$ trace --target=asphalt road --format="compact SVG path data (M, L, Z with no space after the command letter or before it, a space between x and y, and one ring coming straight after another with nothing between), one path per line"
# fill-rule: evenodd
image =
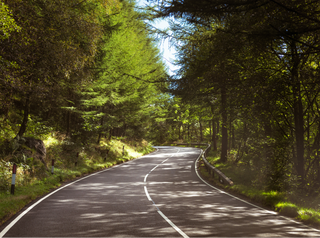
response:
M197 175L195 171L195 162L200 153L200 149L190 148L168 147L158 147L158 151L130 162L119 165L73 183L59 190L45 198L37 204L18 216L5 226L1 227L0 237L86 237L90 236L101 237L119 236L142 237L185 237L198 236L233 237L245 236L249 237L270 236L320 236L320 231L308 227L301 224L245 202L205 184Z

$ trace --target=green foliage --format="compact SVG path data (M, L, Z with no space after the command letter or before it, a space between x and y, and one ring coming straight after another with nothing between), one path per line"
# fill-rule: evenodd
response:
M220 186L234 193L240 194L251 201L275 210L282 215L295 218L307 224L310 224L318 226L320 223L320 213L318 207L318 197L306 197L306 195L301 193L301 190L287 191L283 191L283 192L268 190L268 187L259 187L255 181L255 175L251 172L240 169L245 165L240 163L236 166L229 162L225 164L217 163L213 164L220 169L225 174L229 177L231 177L234 182L234 186L224 186L220 184L217 184L216 180L211 179L211 175L208 174L204 167L200 167L200 172L205 178L216 186ZM211 156L207 158L213 162L217 162L219 158L214 158L214 153L210 152Z
M35 159L31 158L27 159L28 164L21 163L17 165L16 187L14 196L10 195L10 185L12 174L12 163L0 158L0 225L34 199L47 193L52 189L58 187L61 183L75 179L80 176L112 166L141 156L154 150L147 141L133 141L129 140L123 141L113 139L109 141L103 139L98 147L95 143L83 147L69 141L65 142L64 137L57 133L55 137L48 136L45 142L47 149L47 157L46 161L49 165L51 159L55 159L55 169L53 175L45 170L42 163ZM122 157L122 151L123 145L125 148L125 155ZM106 150L110 151L106 159ZM76 152L80 152L78 158ZM8 156L3 159L10 159Z
M0 1L0 20L1 18L0 30L2 34L0 36L0 40L2 40L6 39L10 37L11 32L15 31L19 31L22 29L16 23L8 7L4 2Z
M14 0L1 5L0 15L9 21L3 21L1 29L10 39L0 39L0 46L3 52L2 68L0 80L0 145L6 148L6 143L10 143L16 135L47 139L52 131L59 131L67 136L72 143L85 145L92 140L99 142L102 138L116 136L125 136L138 139L147 138L148 130L158 115L153 113L153 106L157 100L166 79L165 67L159 56L159 51L147 25L142 20L146 13L137 12L132 1L95 0L91 1L73 0L67 2L50 0L28 1ZM7 155L13 152L5 148L2 152ZM24 163L24 157L16 159Z
M317 211L313 209L300 208L298 212L299 214L298 219L308 224L318 225L320 222L320 213Z
M289 1L278 4L274 2L258 5L254 2L239 3L235 1L223 1L212 5L205 1L194 4L191 0L183 1L173 1L169 0L154 11L154 17L176 17L176 21L171 21L171 34L176 39L177 63L181 68L171 79L169 89L176 101L181 100L177 107L173 104L175 116L172 125L178 129L166 128L166 138L173 141L181 138L180 133L181 126L177 123L189 123L195 129L190 138L202 138L202 133L221 149L221 160L230 160L242 170L257 176L252 182L245 175L242 179L256 187L269 191L292 192L301 187L308 196L317 196L320 181L319 154L320 129L318 104L320 91L319 82L319 39L320 31L317 23L320 14L315 9L319 9L319 2L298 3L294 1ZM189 108L187 120L183 120L183 112L178 112L182 108ZM198 113L191 113L190 106L197 109ZM215 132L209 123L210 119L215 125Z
M5 160L0 160L0 192L2 191L9 192L10 179L12 175L12 172L9 171L12 171L12 163L4 161Z
M96 71L94 80L82 93L83 97L81 110L84 121L84 130L99 133L105 131L114 129L122 131L122 135L133 137L142 138L147 131L141 128L148 128L149 121L151 118L152 107L159 93L159 90L156 82L163 80L165 76L164 65L160 60L158 55L159 53L148 33L148 27L141 19L141 14L133 10L133 5L127 2L123 2L118 13L108 18L109 22L115 29L111 35L106 35L99 56L96 61Z
M298 210L299 208L294 204L286 202L281 202L277 204L276 204L275 208L280 214L291 217L297 217L299 215Z

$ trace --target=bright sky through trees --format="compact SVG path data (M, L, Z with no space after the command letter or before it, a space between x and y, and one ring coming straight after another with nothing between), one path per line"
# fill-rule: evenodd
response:
M179 67L173 64L175 60L175 55L176 51L174 45L171 44L169 39L162 39L159 44L158 46L160 51L161 51L163 58L163 62L168 66L170 75L174 74L174 71L178 69ZM159 21L152 22L152 24L155 28L163 30L169 28L169 23L165 20L157 20ZM143 7L147 5L149 5L148 4L147 0L137 0L137 4L139 7Z

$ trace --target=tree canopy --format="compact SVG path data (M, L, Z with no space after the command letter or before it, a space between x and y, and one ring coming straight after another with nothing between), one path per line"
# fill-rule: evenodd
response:
M298 184L302 187L317 186L320 181L320 160L318 156L319 146L319 115L318 111L319 89L319 44L320 28L319 3L315 1L260 0L256 1L247 0L241 1L205 0L200 1L182 0L165 0L161 1L151 1L157 6L153 8L154 17L165 17L171 19L172 37L178 41L177 47L180 70L171 80L170 92L183 99L183 103L200 105L211 108L211 119L220 123L222 132L221 145L221 160L226 161L233 149L237 151L237 162L244 160L265 175L264 179L271 189L284 189L288 185L294 186Z
M211 141L215 150L220 150L220 160L246 164L252 170L259 171L259 179L268 189L283 190L289 187L314 188L320 184L320 158L318 154L320 149L319 78L319 52L320 26L319 5L318 1L256 0L231 1L219 0L174 0L150 1L154 4L143 11L137 9L133 1L119 0L70 0L37 0L27 1L13 0L0 2L0 15L2 19L0 45L1 52L0 65L0 113L1 137L6 138L34 134L41 135L55 130L63 133L72 140L84 144L89 140L100 141L101 137L126 136L133 138L147 138L157 143L176 141ZM170 36L176 44L178 70L175 75L168 76L159 52L155 33L166 37ZM145 20L164 18L170 19L170 31L155 31Z
M87 1L78 0L64 1L38 0L26 1L15 0L1 3L0 15L3 19L1 27L2 36L0 40L1 56L0 102L1 134L4 138L34 134L33 122L39 123L49 130L58 130L74 140L85 143L91 139L115 135L119 136L130 135L141 139L148 128L154 102L163 88L166 77L166 69L160 58L156 43L143 19L146 13L136 10L134 1L93 0Z

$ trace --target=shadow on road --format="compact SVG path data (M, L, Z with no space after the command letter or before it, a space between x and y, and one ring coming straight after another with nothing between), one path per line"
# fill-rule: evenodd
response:
M199 154L199 149L167 147L155 153L119 166L71 185L57 192L39 204L28 213L8 232L6 236L24 237L93 237L120 236L143 237L153 237L160 236L165 237L180 236L157 212L157 208L148 200L144 191L144 185L148 188L149 194L159 208L170 220L189 236L307 236L320 235L312 230L264 210L249 205L209 187L201 182L194 172L194 162ZM144 184L144 177L158 164L162 164L151 172ZM168 158L167 162L161 163Z

